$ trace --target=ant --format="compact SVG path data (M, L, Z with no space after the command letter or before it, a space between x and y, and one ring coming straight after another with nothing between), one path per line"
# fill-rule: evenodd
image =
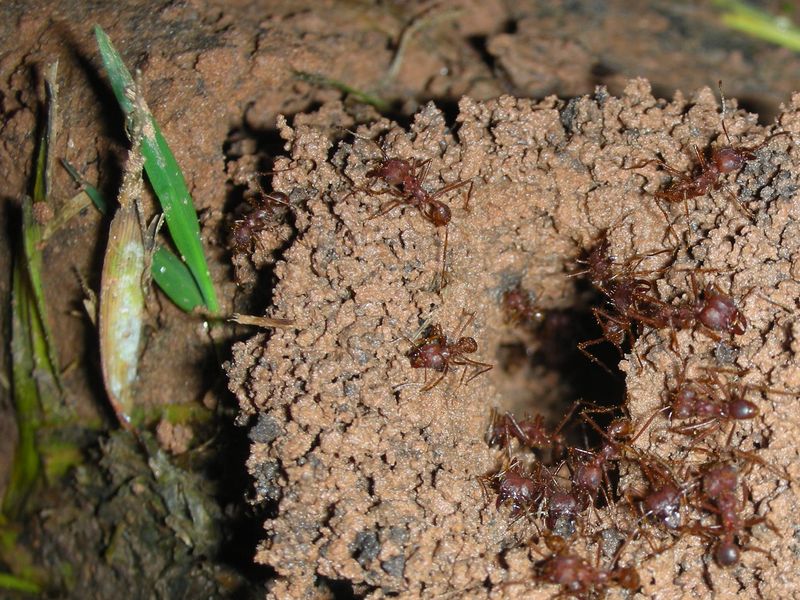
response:
M487 441L491 447L496 445L502 448L510 448L511 439L515 437L522 446L537 450L549 450L552 462L562 457L566 450L566 440L561 431L572 416L580 403L576 401L553 431L548 431L544 424L544 418L541 414L534 417L517 420L511 413L499 414L496 409L492 409L492 418Z
M708 161L697 146L693 146L698 166L692 173L685 174L655 159L648 160L628 168L640 168L655 161L675 178L672 184L664 190L654 193L654 198L670 203L683 202L688 216L688 199L705 196L710 190L718 190L722 185L720 179L722 175L739 171L745 163L756 158L755 152L766 146L771 140L782 135L789 135L791 132L783 131L772 134L759 144L753 147L733 146L724 121L725 113L725 98L719 81L720 92L722 100L722 112L721 123L728 145L712 149ZM735 196L728 194L748 217L752 218L752 214ZM662 207L662 212L667 215Z
M732 336L744 334L748 324L747 319L737 307L732 297L724 293L720 288L713 284L706 285L702 293L698 293L696 277L693 272L689 274L693 299L674 305L653 298L646 310L632 309L628 317L656 329L668 327L672 330L672 346L677 347L676 331L698 327L713 339L720 340L718 333L726 333Z
M383 148L373 140L369 139L379 148L383 156L379 165L365 173L368 179L382 181L387 186L379 190L371 186L363 190L370 195L388 194L394 198L382 207L371 219L384 215L398 206L405 205L417 208L422 216L436 227L445 227L442 264L442 284L444 285L448 239L448 226L451 220L451 208L439 198L448 193L464 186L469 186L465 198L463 209L469 212L469 201L471 197L473 186L472 180L452 182L433 192L428 192L422 185L427 175L431 159L423 160L413 159L389 158Z
M492 364L480 362L464 356L476 352L478 348L477 343L473 337L460 337L461 332L474 320L474 315L469 315L454 335L456 342L450 342L439 324L435 324L428 327L422 339L413 342L413 347L405 354L409 359L412 368L419 368L430 369L442 373L439 377L424 386L421 391L427 391L438 385L453 366L464 366L465 370L462 376L462 383L469 367L475 367L475 371L466 381L467 383L483 373L487 372L493 368Z
M671 431L687 435L699 432L698 441L718 429L723 422L731 422L732 426L728 436L728 446L734 432L736 422L755 418L758 414L758 407L751 401L744 397L746 390L752 387L745 384L734 384L730 382L723 384L716 372L710 370L707 377L697 381L686 382L686 365L684 365L676 388L670 395L669 410L673 419L700 419L694 423L672 428ZM776 390L768 390L777 393L783 393ZM716 391L721 392L721 397Z
M671 468L662 462L659 458L637 452L638 456L636 460L640 470L647 481L649 492L625 492L623 495L629 505L633 506L635 501L639 503L644 518L657 522L669 530L675 531L680 529L683 521L682 513L687 504L686 499L687 494L695 488L698 483L694 482L688 484L682 483L673 473Z
M645 259L674 250L665 249L635 255L629 258L617 268L614 257L609 254L609 240L604 232L600 239L581 262L587 265L587 269L574 275L588 274L592 284L607 297L610 310L593 307L592 312L602 332L601 337L579 343L577 348L589 359L608 371L608 367L586 350L590 347L608 341L622 354L626 339L633 344L635 316L649 311L651 305L661 303L651 295L654 285L651 281L641 278L641 275L662 272L664 268L645 271L638 270L639 266Z
M737 489L739 485L739 472L733 465L726 463L714 463L705 470L702 479L702 487L701 506L718 514L720 519L719 525L715 526L694 525L689 532L706 537L718 537L719 539L714 550L714 559L720 567L728 567L738 563L741 549L758 551L770 556L768 552L760 548L752 546L741 547L737 542L737 537L743 531L757 524L764 523L778 534L774 526L764 517L754 517L746 520L740 514L748 495L747 485L743 484L743 496L740 503L737 497ZM755 458L747 453L741 454Z
M598 544L595 566L583 558L569 552L567 543L562 537L550 535L545 537L545 544L554 553L535 564L535 580L561 586L560 596L576 598L580 600L601 597L609 587L617 586L632 592L641 587L640 577L634 566L620 567L616 565L628 540L624 541L613 557L610 568L604 569L599 566L602 545ZM525 582L507 582L503 585L518 585Z
M231 227L230 245L231 249L235 254L252 253L259 244L258 233L265 231L270 227L277 212L277 207L282 206L291 208L288 196L281 192L274 192L270 194L264 194L257 203L250 201L251 210L242 218L235 221Z
M502 304L505 322L510 324L517 325L530 322L539 322L543 320L544 316L543 312L536 307L529 293L518 284L517 286L504 292L502 299Z
M591 456L588 460L573 460L568 462L571 474L572 490L578 499L582 510L595 504L598 493L603 489L608 503L610 504L609 495L610 483L608 475L608 464L626 458L626 453L632 453L638 457L638 452L634 450L633 445L636 441L649 427L657 413L651 415L637 433L632 422L628 417L620 417L610 422L605 431L588 414L592 412L607 412L614 409L604 409L599 407L581 412L581 418L603 437L604 441L599 450L593 452L573 448L573 453L583 453ZM605 481L606 488L601 487Z
M514 457L507 466L493 475L479 477L478 480L485 495L488 487L498 494L495 505L498 510L503 505L510 502L512 516L516 516L522 511L533 507L537 510L550 494L553 483L552 475L548 469L535 461L535 470L529 473L525 472L518 459Z

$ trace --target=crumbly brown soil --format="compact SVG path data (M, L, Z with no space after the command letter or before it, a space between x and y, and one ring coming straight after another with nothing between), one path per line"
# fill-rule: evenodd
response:
M120 116L102 79L89 25L101 23L131 65L141 69L145 95L181 163L204 222L204 236L224 309L263 309L270 277L247 296L236 289L225 244L233 206L285 143L289 156L273 185L293 198L297 235L282 257L262 251L287 243L287 231L268 237L255 256L235 259L246 282L258 282L254 268L277 262L272 315L296 319L299 329L259 335L237 347L229 375L242 408L241 422L253 417L251 469L259 501L277 508L257 559L276 568L276 596L313 595L318 576L374 594L532 594L522 586L496 587L497 582L530 578L530 525L488 507L474 478L498 465L482 439L491 406L538 409L561 402L571 389L563 374L500 367L502 349L521 337L503 322L498 298L516 282L535 292L543 309L574 306L576 294L567 270L605 227L619 257L665 245L665 219L651 198L667 177L656 165L628 171L622 167L658 156L678 169L690 169L692 143L702 148L721 137L719 106L709 90L668 102L653 100L643 75L660 98L724 81L727 93L794 133L800 129L789 93L800 88L798 56L723 29L711 9L670 2L602 2L501 3L464 0L454 12L428 5L297 2L117 2L111 6L40 1L0 6L0 90L4 231L13 226L18 196L29 191L44 64L60 58L62 133L57 151L113 197L124 140ZM738 298L751 326L737 341L736 366L749 369L746 380L782 389L798 390L796 302L799 275L796 187L797 148L785 137L776 139L727 184L757 216L750 222L720 191L691 203L688 222L678 206L669 210L683 241L676 268L703 267L702 280L714 282ZM641 567L644 596L667 598L742 592L769 598L791 596L797 586L794 488L757 465L747 478L754 500L747 510L769 515L782 536L756 525L751 544L773 553L746 552L741 566L724 572L709 561L704 541L688 537ZM375 144L356 138L341 144L342 130L379 117L372 109L336 103L343 94L296 79L296 70L318 73L392 101L402 116L423 107L407 131L384 119L358 131L395 156L431 160L427 189L472 177L471 212L463 211L459 193L445 198L455 211L449 234L449 285L435 292L443 237L413 209L399 209L370 220L385 199L351 191L366 186L365 173L381 156ZM104 223L90 210L63 230L46 248L46 288L71 402L89 414L100 402L93 331L78 311L82 294L73 267L97 285ZM151 405L223 399L212 387L218 371L203 328L163 301L153 305L152 328L142 361L141 400ZM453 332L465 311L476 315L466 334L478 339L480 360L499 364L493 371L459 387L456 373L429 392L420 393L422 373L409 368L406 342L429 317ZM637 360L623 362L633 418L641 421L658 406L678 359L665 332L646 332L636 344ZM796 476L794 396L767 396L757 421L737 428L735 443ZM679 333L679 354L710 364L726 355L703 333ZM726 122L735 143L755 144L766 136L753 114L735 113ZM393 79L384 79L403 31L417 16L444 13L416 32ZM661 279L659 293L666 300L687 296L686 274L676 269ZM504 93L541 98L592 93L599 83L609 89L577 100L488 100ZM57 170L53 195L65 199L76 191L64 172ZM10 418L1 419L2 457L11 457ZM640 443L647 447L667 425L658 422ZM1 244L0 265L10 274L10 246ZM637 560L647 551L634 544L622 562ZM280 128L276 133L277 114L298 115ZM657 446L666 458L673 452L668 438ZM0 295L8 299L9 278L0 278ZM447 117L425 101L431 97L447 109Z
M258 336L236 347L230 380L244 411L258 414L257 437L249 462L263 502L278 497L276 518L266 521L266 539L257 558L278 570L277 596L308 594L317 576L350 582L358 592L424 594L467 593L471 596L532 594L528 586L500 586L503 581L530 580L533 527L523 519L514 523L483 497L477 478L497 467L502 457L483 441L491 407L510 408L505 371L499 367L462 386L455 372L429 391L422 391L423 372L412 370L403 353L419 324L433 320L452 333L465 313L475 316L466 333L479 341L477 360L498 363L499 348L517 335L504 321L499 297L518 282L535 292L543 310L575 304L574 279L568 275L580 253L607 230L613 254L620 258L664 248L669 240L665 219L651 195L666 179L657 165L627 168L657 155L681 170L691 165L685 149L720 139L719 105L709 89L667 102L653 97L647 81L635 79L618 98L602 92L567 102L552 97L538 102L506 96L483 103L464 97L453 124L432 104L418 112L408 132L385 120L357 130L354 142L332 142L332 126L351 125L337 103L280 127L293 160L282 162L273 184L296 202L298 236L278 266L272 316L294 319L296 328ZM737 299L750 324L746 335L718 344L703 332L679 331L675 353L667 331L647 331L635 344L636 359L624 360L630 414L640 424L660 405L682 362L747 370L746 381L794 391L800 381L795 340L798 281L797 147L785 136L774 140L727 185L755 215L751 221L720 191L690 202L688 222L679 205L669 211L681 240L676 261L659 277L658 292L665 300L685 299L690 292L687 272L698 268L701 281L717 284ZM721 570L708 560L708 543L686 535L672 549L640 565L644 596L735 593L740 584L767 598L792 593L797 556L791 545L795 522L781 518L797 509L796 489L758 464L747 478L752 497L746 510L771 517L781 534L754 526L752 544L772 553L747 552L738 568ZM378 139L386 155L430 161L429 189L462 179L475 182L468 212L457 193L448 198L454 213L449 233L447 286L435 292L443 238L415 209L397 209L375 219L381 199L358 190L370 185L364 174L382 158L376 144L361 138ZM736 429L733 445L797 476L795 396L762 398L760 418ZM657 419L637 443L667 459L676 455L677 435L666 432L666 421ZM745 113L728 114L727 128L737 142L753 146L770 133ZM777 118L782 129L798 132L800 96ZM649 548L633 542L621 561L639 563ZM729 345L735 346L734 359L721 362ZM613 516L601 511L600 522L607 528ZM541 390L541 381L529 380L530 391ZM527 407L541 410L533 395Z

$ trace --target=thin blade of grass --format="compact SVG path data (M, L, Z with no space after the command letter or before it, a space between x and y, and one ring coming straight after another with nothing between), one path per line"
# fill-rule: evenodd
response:
M42 418L40 392L35 376L36 370L35 348L42 344L35 341L44 337L37 317L36 308L24 268L18 259L13 270L12 295L12 386L18 432L17 444L9 478L2 504L3 514L12 519L18 518L24 511L26 503L40 479L42 463L36 444L36 433Z
M62 391L58 359L49 329L41 277L42 259L40 245L42 238L41 229L33 217L33 201L26 197L22 204L22 227L21 238L17 246L12 271L11 326L12 392L18 429L18 438L8 484L3 499L2 510L4 515L15 518L24 513L28 500L41 480L43 461L37 441L37 431L45 420L57 421L64 418L68 412L61 400ZM54 122L56 111L55 64L48 69L45 77L48 94L48 122L39 141L34 179L34 202L46 202L50 181L49 177L50 149L55 130Z
M158 126L148 109L148 122L145 126L142 153L145 159L144 166L151 184L161 204L167 225L175 245L196 281L209 312L218 313L219 306L202 246L197 215L181 171ZM133 87L133 79L107 35L99 26L95 26L95 34L102 58L113 90L124 113L129 117L134 108L130 98L125 97L125 90Z
M800 28L794 26L788 18L781 16L775 16L739 0L714 0L714 5L723 9L721 20L727 27L787 48L794 51L800 51Z
M293 70L293 75L300 80L322 88L331 88L336 89L352 97L359 102L373 106L381 112L387 112L391 109L391 105L386 101L380 98L357 89L339 80L333 79L321 74L297 70Z
M43 239L42 229L33 216L33 203L46 202L50 185L51 141L56 129L54 122L56 118L57 90L55 83L57 62L50 66L45 78L48 95L48 111L47 124L40 139L34 182L33 201L25 197L22 204L22 249L25 260L20 266L27 270L27 277L36 307L44 341L44 353L36 353L37 368L44 371L54 380L59 392L62 391L59 363L57 359L52 335L47 318L47 312L41 276L42 268L41 243ZM45 406L45 411L57 412L57 406Z
M39 585L34 582L6 573L0 573L0 589L31 594L40 594L42 591Z

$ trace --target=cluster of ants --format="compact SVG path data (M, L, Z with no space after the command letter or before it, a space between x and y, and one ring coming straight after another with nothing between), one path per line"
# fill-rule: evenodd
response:
M724 568L737 564L743 550L768 552L749 543L751 528L757 524L773 527L766 517L746 514L747 485L743 479L754 464L762 465L789 479L751 453L732 447L735 424L758 415L758 405L745 397L750 391L775 392L761 386L740 383L741 374L714 367L699 368L693 377L686 359L676 371L674 387L666 391L663 404L638 430L624 413L602 427L598 415L613 410L577 402L554 429L548 429L542 416L518 418L510 413L493 412L487 442L503 451L503 464L497 471L479 478L485 494L494 494L497 510L507 507L513 519L527 517L535 523L551 552L534 565L535 581L560 585L561 595L593 599L614 586L634 592L641 585L635 566L618 566L626 545L637 536L645 537L656 555L687 534L708 540L716 564ZM699 288L694 273L689 274L690 299L670 302L660 299L650 273L639 269L644 260L670 250L638 255L619 263L609 252L609 242L604 236L584 257L585 275L604 300L604 306L592 309L602 337L578 343L578 349L594 362L608 370L588 349L607 341L622 354L645 328L669 330L672 350L678 353L677 331L699 330L715 340L743 335L748 323L734 299L713 284ZM448 227L453 215L443 196L467 185L463 209L469 210L472 181L456 181L430 192L424 185L431 161L389 157L378 144L382 157L377 165L367 171L368 186L353 189L370 195L390 198L371 218L383 216L399 206L411 207L436 228L444 228L441 280L445 286ZM721 176L737 171L771 140L787 132L776 133L754 147L732 146L723 122L728 145L712 149L708 159L695 147L698 164L694 172L685 174L659 163L673 178L669 187L653 194L674 232L662 202L673 204L700 197L721 187ZM406 353L411 368L437 371L440 375L422 387L422 392L433 389L455 367L464 367L462 383L470 370L470 381L493 367L468 357L479 349L475 338L460 335L472 319L471 314L452 337L445 335L440 324L429 325ZM602 507L615 507L629 515L634 525L618 546L607 569L600 566L600 544L594 563L570 551L568 541L577 531L585 532L590 517ZM670 418L669 432L686 441L684 461L640 449L634 444L660 414ZM254 236L267 224L275 204L287 205L287 197L274 195L233 225L232 242L235 251L252 251ZM505 292L503 306L510 324L542 319L528 292L518 287ZM602 440L593 451L569 445L566 431L577 422ZM614 484L623 466L625 473L639 472L642 489L620 489ZM653 528L666 532L669 541L659 546L653 539ZM724 443L712 443L726 426L730 426ZM706 461L691 463L689 456L707 456ZM627 168L640 168L655 161L649 160Z
M634 566L618 567L625 546L637 536L646 537L653 557L671 547L686 534L708 540L714 560L722 568L738 564L743 550L770 553L749 543L751 528L760 523L778 533L767 517L745 514L749 490L744 478L756 463L789 482L790 476L765 463L756 454L737 449L732 441L737 424L757 417L758 405L747 397L749 392L785 394L763 386L741 383L744 373L713 366L698 366L691 374L687 357L676 370L673 387L665 391L662 404L637 431L622 407L602 408L578 401L553 430L547 428L543 416L521 418L493 411L486 442L504 451L502 467L479 479L485 494L494 494L497 510L508 507L512 518L530 517L551 552L534 566L534 580L561 586L561 595L580 598L600 597L612 586L635 592L642 584ZM689 329L701 332L714 340L729 343L746 331L748 323L732 297L713 284L699 289L694 272L689 273L690 294L687 300L667 302L657 295L655 282L646 276L666 270L639 271L643 260L672 250L664 250L633 256L619 263L610 253L610 242L603 235L582 260L586 268L578 274L585 276L603 299L603 306L591 308L602 336L578 344L578 349L592 361L608 371L608 367L587 350L607 341L622 355L645 328L669 331L671 349L680 357L676 332ZM719 177L755 158L754 152L782 131L754 148L723 147L713 151L709 161L700 160L700 170L692 175L680 175L669 188L656 194L658 200L685 201L719 187ZM627 515L627 523L633 523L604 569L600 564L600 543L594 564L569 550L568 540L577 530L584 532L600 506ZM543 316L527 291L518 286L504 293L502 304L508 323L534 326ZM670 456L659 456L657 449L643 450L634 445L660 415L669 417ZM576 420L600 440L599 447L590 450L568 445L564 428ZM623 472L628 480L638 477L641 487L620 489L619 478ZM597 413L621 412L604 427L599 426ZM652 531L664 531L669 542L656 545Z

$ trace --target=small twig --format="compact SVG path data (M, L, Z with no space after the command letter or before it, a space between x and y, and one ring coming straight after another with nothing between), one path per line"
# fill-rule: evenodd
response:
M235 313L227 320L240 324L265 328L284 327L290 327L294 325L294 321L289 319L280 319L250 315L244 315Z

